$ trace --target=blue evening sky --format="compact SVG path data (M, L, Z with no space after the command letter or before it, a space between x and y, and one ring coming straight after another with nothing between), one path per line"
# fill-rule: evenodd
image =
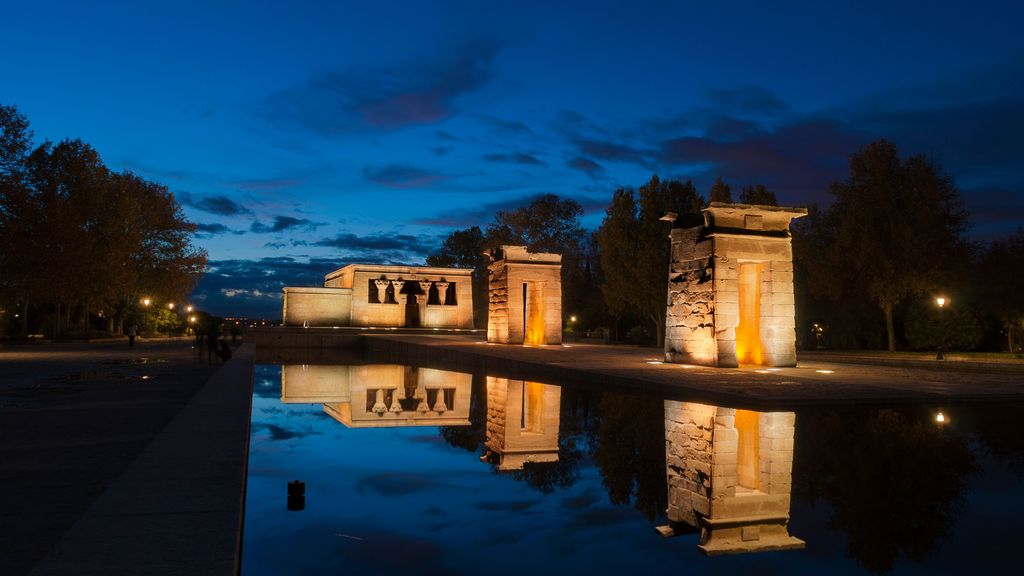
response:
M846 160L860 145L885 136L904 153L928 153L955 177L965 196L976 239L1005 235L1024 223L1024 36L1019 32L1024 6L1008 2L540 2L135 2L23 2L4 6L2 26L6 55L0 76L0 102L17 105L29 118L38 140L77 137L94 145L112 169L128 169L168 185L203 232L197 242L209 252L212 268L193 296L199 305L222 314L279 315L281 285L319 283L325 273L351 261L418 263L453 229L487 224L496 209L520 206L538 193L551 192L578 200L586 209L585 225L596 228L615 188L640 185L652 175L692 180L704 194L718 175L737 191L747 184L766 183L784 204L828 203L828 183L846 174Z

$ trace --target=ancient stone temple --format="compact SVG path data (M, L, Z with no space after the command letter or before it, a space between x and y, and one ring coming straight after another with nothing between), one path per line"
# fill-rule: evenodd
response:
M490 457L496 461L499 470L509 470L522 469L525 464L531 462L556 462L559 456L558 443L560 420L560 387L533 382L487 377L487 401L486 446Z
M523 246L504 246L490 253L489 280L488 342L496 343L538 345L561 344L562 330L561 305L561 254L531 253Z
M693 403L666 400L664 404L668 492L668 518L671 526L659 529L664 535L674 535L672 524L682 524L699 530L699 549L709 555L804 548L804 542L788 533L791 492L795 423L794 412L758 412Z
M430 368L383 364L364 365L286 365L282 366L281 397L282 403L321 403L325 413L350 428L402 427L409 426L456 426L469 425L472 385L472 374Z
M284 287L283 323L292 326L337 326L429 328L473 328L473 318L471 269L351 264L326 275L324 287Z
M712 203L704 212L704 226L672 229L665 346L666 361L710 366L735 367L741 364L772 366L796 366L792 249L789 226L792 219L806 215L806 209L721 203Z

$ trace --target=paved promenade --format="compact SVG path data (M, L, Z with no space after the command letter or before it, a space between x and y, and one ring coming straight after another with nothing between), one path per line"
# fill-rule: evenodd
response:
M64 344L11 346L0 349L0 493L0 574L233 573L243 493L251 383L251 350L244 347L228 365L210 365L184 341L141 341L133 349L123 343Z
M662 363L662 354L659 349L622 346L610 346L567 343L563 346L532 347L489 345L477 339L457 336L396 336L374 335L365 337L364 345L370 356L408 358L413 361L484 370L493 375L597 386L615 386L662 392L673 397L751 408L790 408L798 406L851 403L885 405L911 402L936 404L1007 399L1024 400L1024 366L1018 364L972 363L955 361L893 362L883 365L834 361L826 355L813 353L800 356L797 368L765 369L750 367L735 369L708 368Z

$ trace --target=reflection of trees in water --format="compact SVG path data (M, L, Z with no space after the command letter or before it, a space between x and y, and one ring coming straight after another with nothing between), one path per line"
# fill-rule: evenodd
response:
M487 395L486 376L480 372L473 374L469 416L470 426L440 426L440 433L447 444L451 446L473 452L478 452L486 439Z
M1019 404L1001 404L993 406L986 406L983 411L979 411L980 417L971 422L971 427L986 450L994 459L1002 463L1015 473L1019 481L1024 479L1024 436L1020 432L1021 425L1020 420L1023 407Z
M600 417L594 458L611 502L617 505L627 505L632 502L650 521L664 513L667 503L664 421L664 401L655 397L604 393L598 402Z
M849 554L862 566L874 572L888 571L901 554L920 562L942 537L948 536L962 509L968 479L977 469L965 437L950 429L938 426L925 415L886 410L862 412L816 411L797 414L793 480L793 498L812 502L821 499L833 508L830 525L847 533Z

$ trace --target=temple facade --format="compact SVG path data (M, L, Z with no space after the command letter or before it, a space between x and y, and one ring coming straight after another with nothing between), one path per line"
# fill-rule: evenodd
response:
M789 228L791 220L806 215L806 209L719 203L712 203L704 211L704 226L672 229L665 341L665 359L669 362L734 368L741 364L772 366L796 366L796 345L791 236Z
M286 365L282 366L281 397L282 403L318 403L323 405L324 412L349 428L365 428L423 426L464 426L470 424L469 417L472 389L472 374L421 367L386 364L364 365Z
M324 287L284 287L283 324L291 326L333 326L473 329L473 318L471 269L435 267L422 267L352 264L325 275Z
M671 526L661 530L664 535L673 535L671 524L683 524L699 531L699 549L709 555L804 548L805 543L788 532L791 495L795 421L794 412L758 412L693 403L665 400L664 405L668 492L668 518Z
M488 342L507 344L547 345L562 344L561 278L561 255L557 254L528 252L524 246L504 246L490 253L489 278Z

